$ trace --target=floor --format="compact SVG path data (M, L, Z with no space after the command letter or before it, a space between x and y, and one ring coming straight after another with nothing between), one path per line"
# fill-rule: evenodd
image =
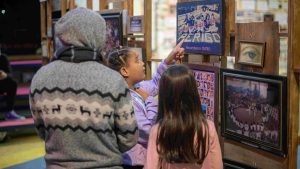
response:
M26 162L30 162L34 165L28 165L30 169L41 169L46 167L42 167L40 166L45 166L44 162L42 157L43 157L45 153L44 150L44 142L39 138L38 138L34 129L21 129L12 132L8 132L8 137L4 142L0 143L0 168L19 169L26 169L27 164L26 163ZM21 166L16 164L22 164Z
M0 144L0 168L7 169L46 169L45 162L43 158L44 154L45 154L44 149L44 143L36 134L34 129L23 129L15 131L8 133L8 139L1 143ZM300 165L300 155L298 155L297 164ZM298 148L298 152L300 152L300 145ZM300 169L300 166L297 167Z

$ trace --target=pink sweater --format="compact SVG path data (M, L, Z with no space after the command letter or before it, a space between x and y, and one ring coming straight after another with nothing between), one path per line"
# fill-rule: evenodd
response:
M212 122L208 120L209 136L209 151L203 163L202 167L194 164L172 164L172 167L169 168L176 168L184 165L185 168L189 168L194 169L198 168L205 169L222 169L223 167L221 152L220 145L217 133L214 125L213 122ZM148 145L147 156L147 160L145 165L145 169L159 169L159 157L157 151L156 141L158 126L156 123L156 125L152 127L149 138Z

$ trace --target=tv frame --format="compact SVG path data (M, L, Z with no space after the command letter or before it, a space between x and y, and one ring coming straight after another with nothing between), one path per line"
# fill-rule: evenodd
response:
M225 16L224 18L225 6L224 0L200 0L202 1L179 2L177 3L176 12L177 10L176 23L176 38L178 43L184 38L186 39L182 45L186 53L196 54L211 55L216 55L221 56L224 52L224 28L225 28L224 24ZM184 23L183 29L187 30L188 33L182 33L180 28L183 28L181 23L183 15L187 16L190 15L196 17L198 16L194 16L195 11L199 13L196 14L204 14L206 19L208 14L209 15L209 19L208 24L205 18L202 23L203 26L198 29L197 33L201 32L199 35L199 37L190 32L191 27L195 27L195 25L201 25L201 21L199 24L192 23L196 21L189 22L189 17L187 23ZM211 24L210 16L213 14L217 14L219 17L219 21L214 20L215 26L214 28ZM213 6L218 5L219 6L216 11L210 10L209 12L208 6ZM207 7L201 10L196 8L198 6ZM196 38L201 40L198 42L193 42L191 41ZM216 28L218 29L214 35L211 32ZM212 39L218 39L218 37L220 42L214 41ZM210 40L208 42L203 42L203 39ZM193 24L193 26L188 26L189 23ZM204 32L205 36L200 34ZM206 30L210 28L210 32ZM208 27L204 26L208 25Z
M113 26L113 28L117 28L118 30L118 34L119 35L115 36L119 41L119 45L118 46L115 41L114 44L112 47L107 46L103 48L104 53L110 52L109 51L109 50L122 46L123 46L123 13L122 11L110 11L108 12L99 12L99 14L103 17L106 22L106 32L108 32L108 26L107 22L110 21L117 19L118 26L117 27ZM108 35L106 38L106 42L107 42L109 38L108 39ZM113 36L109 36L110 38ZM107 50L105 50L106 48Z
M262 150L280 156L285 157L287 153L287 116L288 118L287 111L287 78L283 76L271 75L249 72L231 69L220 69L221 93L221 132L222 136L228 139L236 141L254 148ZM274 143L268 142L260 139L251 138L249 132L249 137L243 134L237 133L238 130L234 131L233 129L228 128L227 120L229 116L229 111L226 102L227 92L225 92L226 82L226 77L229 77L238 79L242 79L271 84L278 85L280 88L277 93L279 96L278 100L279 108L278 116L279 120L278 139L278 143ZM262 129L263 134L260 136L266 135L265 125L259 128ZM267 137L270 133L272 140L273 135L268 130ZM256 114L252 113L255 119L252 121L256 121ZM254 129L248 124L250 129ZM242 101L244 99L237 99ZM263 104L257 103L261 106ZM256 102L259 99L255 99ZM255 127L257 128L257 124ZM264 121L261 122L264 123Z
M213 109L213 118L208 118L208 119L213 121L217 130L219 127L218 123L219 115L219 77L220 69L221 68L210 65L192 64L186 64L195 75L194 71L205 72L214 74L214 87L213 94L214 92L213 99L214 104ZM200 90L202 89L199 89L197 84L198 92L201 100ZM197 77L195 77L196 82L199 82ZM209 99L210 101L212 100L210 99ZM202 102L201 105L202 107Z

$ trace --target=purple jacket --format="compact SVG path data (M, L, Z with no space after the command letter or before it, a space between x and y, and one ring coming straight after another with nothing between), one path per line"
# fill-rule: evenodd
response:
M152 80L144 81L140 82L138 85L147 92L149 93L149 97L144 101L141 96L134 90L129 90L133 101L134 110L137 122L138 123L139 135L138 143L130 150L123 154L123 161L124 165L128 165L132 166L139 165L144 165L146 161L147 147L149 135L151 128L155 123L157 115L158 106L157 102L154 98L158 93L159 81L163 72L169 67L163 61L158 65L157 71L154 75Z

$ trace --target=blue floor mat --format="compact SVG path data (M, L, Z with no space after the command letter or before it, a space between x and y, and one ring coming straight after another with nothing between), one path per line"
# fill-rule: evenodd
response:
M44 157L40 157L42 158L39 158L23 163L12 166L5 168L3 169L46 169L46 165L45 162Z

